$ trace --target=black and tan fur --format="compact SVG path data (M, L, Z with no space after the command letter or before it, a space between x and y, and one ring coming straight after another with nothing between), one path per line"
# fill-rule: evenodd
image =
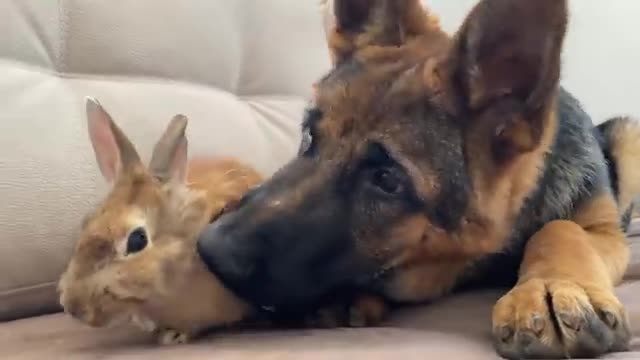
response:
M485 0L476 5L453 38L445 33L417 0L335 0L327 35L334 68L315 85L315 95L303 124L303 139L299 155L259 188L244 198L235 212L225 215L199 238L199 253L224 282L257 305L286 309L309 307L323 297L347 289L371 292L399 302L419 302L439 297L456 289L481 285L508 285L513 287L495 306L492 325L498 353L509 358L593 356L626 348L630 337L627 315L612 291L626 270L629 254L624 234L631 200L640 190L640 126L628 119L614 119L596 128L574 97L559 86L562 47L568 19L566 0Z

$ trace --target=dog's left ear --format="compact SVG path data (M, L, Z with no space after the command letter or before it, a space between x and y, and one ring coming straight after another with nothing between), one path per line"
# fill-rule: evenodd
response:
M323 0L324 12L324 27L334 64L340 63L357 52L373 46L400 46L412 38L432 33L443 34L440 29L437 18L429 15L418 0Z
M495 132L501 142L517 152L528 150L536 146L543 129L540 120L546 116L542 113L549 109L556 94L559 82L562 46L566 30L568 13L566 0L482 0L470 13L455 37L452 52L454 79L463 93L468 108L472 114L491 114L483 117L489 118L496 123ZM497 116L504 118L496 121Z

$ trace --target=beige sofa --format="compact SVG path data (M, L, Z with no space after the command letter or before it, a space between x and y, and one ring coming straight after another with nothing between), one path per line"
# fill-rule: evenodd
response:
M118 358L125 359L176 358L257 359L372 358L495 359L488 332L491 305L498 296L495 291L457 296L430 306L398 312L381 328L292 331L252 331L218 334L191 345L167 348L153 346L148 336L129 329L92 330L59 313L54 284L67 261L81 217L107 190L93 159L85 129L83 99L87 94L98 98L139 146L145 156L172 114L184 113L191 118L189 133L192 154L235 155L249 162L268 175L293 155L297 146L300 115L313 83L329 66L317 0L143 0L112 2L101 0L0 0L0 201L0 359L77 359ZM634 344L635 353L619 354L617 358L640 358L640 244L635 240L635 263L619 292L630 311L637 339ZM458 6L443 0L432 4L451 13L442 23L453 28L473 1L460 1Z

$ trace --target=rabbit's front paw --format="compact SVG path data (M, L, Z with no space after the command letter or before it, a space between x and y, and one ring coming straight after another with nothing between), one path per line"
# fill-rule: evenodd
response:
M190 335L188 333L179 331L174 329L161 329L156 331L156 336L157 340L160 345L176 345L183 344L187 343L190 339Z

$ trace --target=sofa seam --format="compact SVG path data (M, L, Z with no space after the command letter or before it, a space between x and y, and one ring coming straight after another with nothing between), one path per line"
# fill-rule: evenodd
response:
M10 289L2 291L0 291L0 298L3 298L11 296L18 295L21 293L37 290L48 287L56 286L57 281L51 281L47 282L31 285L24 286L17 288Z
M303 100L307 98L306 96L301 94L281 93L268 93L240 94L228 90L224 88L215 86L200 82L194 82L186 80L176 79L166 77L152 76L124 75L115 75L97 74L61 71L54 69L50 69L37 65L27 63L10 58L0 56L0 63L4 62L25 70L35 72L43 75L55 77L62 79L122 82L129 81L147 84L175 84L191 86L197 88L223 92L227 93L240 100L261 98L278 99L290 99Z

